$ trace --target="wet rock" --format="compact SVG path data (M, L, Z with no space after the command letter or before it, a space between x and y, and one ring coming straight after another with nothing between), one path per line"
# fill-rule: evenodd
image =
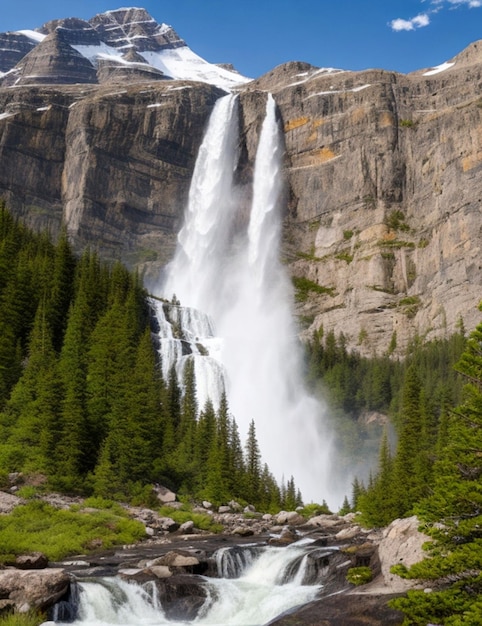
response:
M388 607L387 603L393 596L381 595L362 597L344 594L327 597L297 608L280 617L273 620L266 626L400 626L403 621L403 614Z
M156 586L159 592L160 599L166 616L169 620L188 621L194 620L207 597L204 579L198 576L194 576L176 575L169 578L155 581Z
M284 527L279 536L270 538L269 543L270 545L279 546L288 545L298 540L299 538L295 531L294 531L288 527Z

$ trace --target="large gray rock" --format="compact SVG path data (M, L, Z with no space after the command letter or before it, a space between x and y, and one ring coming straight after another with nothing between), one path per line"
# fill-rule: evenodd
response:
M27 612L32 609L46 610L51 607L68 592L70 584L70 576L65 570L58 568L35 570L26 571L15 569L0 570L0 598L5 599L18 612Z
M425 558L427 554L422 547L424 543L430 541L429 537L418 530L420 523L416 515L412 517L394 520L383 532L382 538L378 547L378 552L384 585L388 588L390 593L401 593L417 585L418 581L403 579L389 571L392 565L402 564L408 567Z

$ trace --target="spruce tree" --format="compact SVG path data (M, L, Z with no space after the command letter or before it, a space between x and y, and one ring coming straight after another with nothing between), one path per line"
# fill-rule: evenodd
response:
M251 504L258 504L260 497L261 475L261 454L256 436L256 432L254 420L251 420L248 431L245 453L245 466L246 470L245 489L245 497Z

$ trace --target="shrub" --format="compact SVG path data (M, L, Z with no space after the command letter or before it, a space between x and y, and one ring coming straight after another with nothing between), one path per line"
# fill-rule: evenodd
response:
M357 586L365 584L371 581L373 576L372 571L370 567L355 567L349 569L346 577L348 582Z

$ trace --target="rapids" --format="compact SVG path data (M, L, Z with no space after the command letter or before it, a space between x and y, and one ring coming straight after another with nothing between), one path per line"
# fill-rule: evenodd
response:
M277 548L273 547L265 548L257 552L248 548L235 550L236 558L232 559L228 549L221 549L215 556L220 574L227 573L231 577L219 578L204 578L207 594L206 599L195 620L189 622L168 619L163 608L158 590L153 582L142 586L126 582L116 578L106 578L80 582L80 602L75 626L155 626L195 624L201 626L262 626L287 610L315 599L320 589L321 584L310 584L310 574L308 564L309 549L302 542L287 547Z

